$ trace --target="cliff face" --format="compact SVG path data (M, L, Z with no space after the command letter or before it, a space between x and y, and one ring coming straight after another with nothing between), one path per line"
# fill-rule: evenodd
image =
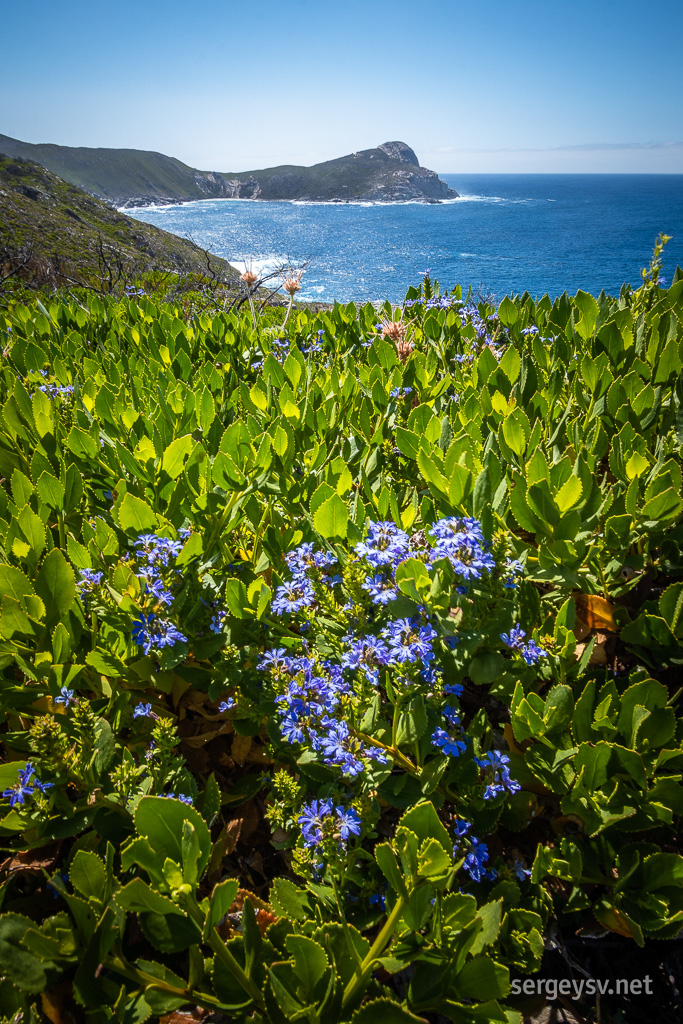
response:
M65 180L116 206L129 207L217 198L235 198L268 201L357 202L438 201L458 196L434 172L421 167L414 151L403 142L388 142L374 148L308 167L291 165L237 173L208 172L195 169L160 153L133 150L76 148L51 145L33 145L0 135L0 153L35 161Z

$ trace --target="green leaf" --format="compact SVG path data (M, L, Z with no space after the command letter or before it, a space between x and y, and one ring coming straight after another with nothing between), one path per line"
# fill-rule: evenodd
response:
M285 947L294 959L293 971L297 979L301 984L309 998L313 998L316 986L329 966L327 956L323 948L314 940L303 935L289 934L285 940Z
M683 639L683 582L678 582L670 585L661 596L659 600L659 608L661 616L666 622L672 633L680 639Z
M515 454L521 457L524 453L530 436L531 430L528 418L522 409L516 408L504 420L502 426L503 437L510 448Z
M594 331L599 309L597 302L591 295L583 291L579 290L573 300L573 304L575 308L573 313L575 330L584 341L591 337Z
M418 435L411 430L398 425L396 429L396 444L402 454L411 459L417 459L420 443L420 439Z
M23 598L28 595L35 595L35 591L33 586L22 572L18 568L0 563L0 593L8 596L19 602L23 607L24 603Z
M226 581L226 593L225 600L230 614L237 618L242 619L250 616L250 609L247 590L243 582L236 578L228 578Z
M322 537L331 540L342 540L346 537L349 514L348 505L335 493L325 501L324 501L315 512L313 518L315 528Z
M449 853L453 844L448 832L438 816L433 804L429 801L421 801L403 815L400 820L399 825L414 832L420 841L430 838L436 839Z
M473 658L467 670L468 674L474 683L478 685L486 685L494 682L506 669L506 659L498 652L488 652L477 655Z
M50 964L42 964L38 958L22 948L19 944L28 930L35 923L28 918L13 912L0 916L0 972L10 978L17 987L29 993L36 994L44 991L47 983L45 969Z
M354 1013L351 1019L351 1024L424 1024L423 1019L415 1016L407 1010L402 1008L399 1004L387 998L377 998L365 1003L361 1008Z
M407 558L397 567L395 577L399 590L418 603L424 601L431 587L431 580L423 562L413 558Z
M99 718L95 725L96 752L95 757L95 766L98 772L104 772L110 765L115 753L115 736L110 724L106 719Z
M116 903L126 911L139 913L149 911L160 915L185 916L182 910L170 899L158 893L140 878L135 878L119 890L115 896Z
M508 345L500 362L500 367L513 385L518 379L521 367L521 357L513 345Z
M484 955L470 960L460 972L455 981L456 988L461 998L467 998L480 1001L493 998L501 998L507 995L510 989L509 973L507 968Z
M239 886L239 881L235 879L226 879L215 886L211 895L209 909L206 918L204 930L204 941L208 940L211 930L216 927L228 912L236 897Z
M35 583L37 593L43 599L46 608L48 624L55 623L64 618L73 605L76 595L76 585L73 571L60 549L54 548L47 556L44 561Z
M501 302L498 309L498 318L507 328L512 326L519 320L519 310L513 301L506 295Z
M165 450L162 457L161 469L172 479L176 479L182 471L185 461L189 456L194 446L194 440L189 433L172 441Z
M45 502L49 507L55 510L62 510L64 502L64 498L65 492L62 483L48 472L43 472L38 479L36 487L41 500Z
M278 916L287 918L293 921L308 920L311 915L311 909L306 891L297 888L291 880L283 877L278 877L273 880L269 898L274 911Z
M17 634L28 636L35 634L35 626L24 610L19 602L12 598L7 596L2 599L0 607L0 635L3 639L10 640Z
M188 917L166 911L164 913L148 912L138 912L138 919L144 935L153 946L162 953L174 953L183 951L201 941L201 932L196 923Z
M440 881L445 883L453 867L453 862L452 858L440 842L435 839L427 839L418 851L418 875L430 881L437 886Z
M127 492L116 509L114 514L119 526L125 531L139 534L148 532L156 528L157 517L147 503L134 495Z
M555 496L555 502L561 513L565 513L571 509L577 507L583 494L583 488L581 482L577 476L571 475L562 486Z
M178 800L172 800L154 796L146 796L141 799L136 808L134 817L136 829L140 835L146 838L153 849L175 860L177 864L182 864L182 838L184 821L189 821L195 829L200 852L197 866L199 878L207 865L211 849L211 840L208 827L198 811Z
M105 893L107 884L107 874L104 863L101 858L91 851L78 850L72 860L69 872L69 878L74 889L89 900L93 899L101 901Z

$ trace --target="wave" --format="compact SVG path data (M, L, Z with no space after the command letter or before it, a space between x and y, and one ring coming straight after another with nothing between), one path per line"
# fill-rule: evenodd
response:
M260 257L248 258L245 260L228 260L229 264L240 273L244 273L248 267L261 276L265 273L270 273L287 266L291 265L292 261L287 256L269 256L265 257Z
M531 204L538 203L539 199L529 198L514 198L494 196L462 194L456 200L447 200L444 202L451 203L478 202L496 204Z

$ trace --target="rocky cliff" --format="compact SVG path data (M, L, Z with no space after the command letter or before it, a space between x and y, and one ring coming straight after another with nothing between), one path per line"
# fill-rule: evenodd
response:
M76 148L49 144L33 145L0 135L0 153L35 161L65 180L116 206L129 207L217 198L236 198L268 201L353 202L392 202L409 201L436 202L458 196L434 171L421 167L414 151L403 142L395 141L308 167L289 165L244 172L210 172L194 169L173 158L152 151Z

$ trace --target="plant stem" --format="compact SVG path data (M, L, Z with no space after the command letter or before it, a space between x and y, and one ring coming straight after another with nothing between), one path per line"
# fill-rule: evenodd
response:
M342 1008L346 1008L356 997L365 984L367 977L371 972L375 961L381 954L390 939L407 902L402 896L398 896L395 904L387 918L385 923L369 952L363 961L360 969L349 982L344 992L342 1003Z

